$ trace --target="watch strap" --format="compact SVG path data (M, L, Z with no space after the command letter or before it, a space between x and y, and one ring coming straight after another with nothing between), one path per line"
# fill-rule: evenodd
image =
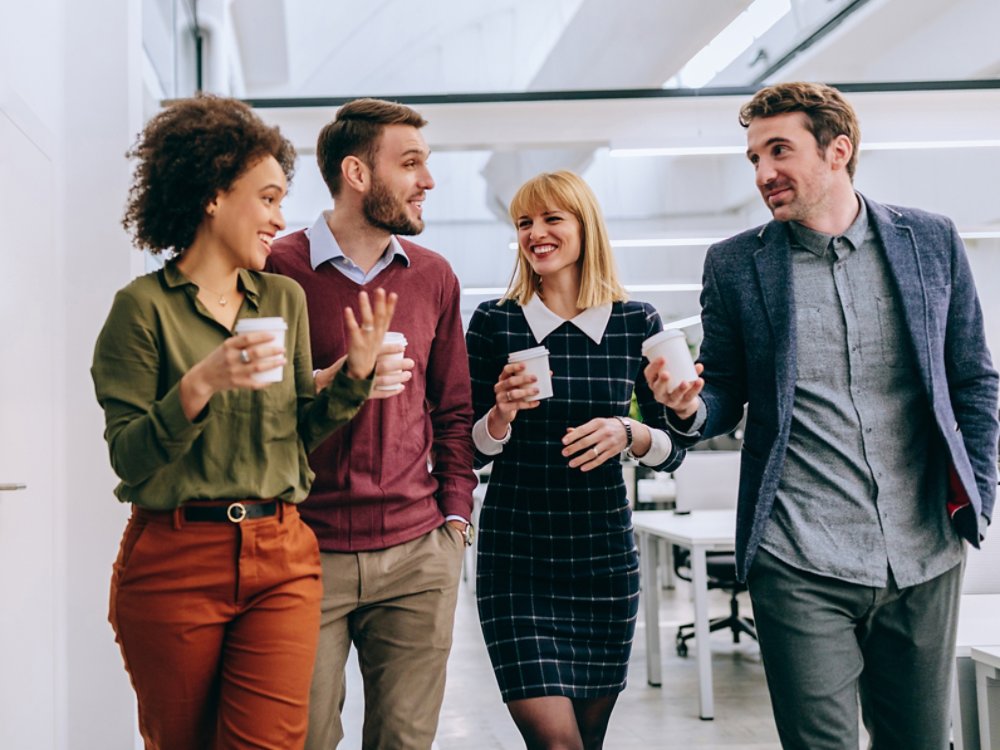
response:
M614 418L618 420L622 425L625 431L626 437L626 445L624 451L629 458L635 458L631 451L633 440L633 436L630 419L625 417L615 416Z

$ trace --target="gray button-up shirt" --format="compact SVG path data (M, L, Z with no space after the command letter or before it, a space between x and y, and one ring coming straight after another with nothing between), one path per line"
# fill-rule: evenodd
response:
M961 541L946 515L944 457L939 451L929 404L922 387L882 243L869 223L864 201L859 196L860 214L843 236L833 238L793 222L788 225L792 247L792 274L797 332L797 374L791 430L783 474L761 546L799 569L864 585L885 587L891 574L900 587L923 583L960 563L963 552Z

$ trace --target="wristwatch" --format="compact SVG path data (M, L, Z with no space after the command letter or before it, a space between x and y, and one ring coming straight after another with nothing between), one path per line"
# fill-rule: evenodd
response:
M621 423L625 431L626 437L626 445L624 451L627 458L637 460L637 457L632 452L633 436L630 418L617 416L615 418Z
M462 533L465 546L470 548L473 544L475 539L475 530L472 523L467 523Z

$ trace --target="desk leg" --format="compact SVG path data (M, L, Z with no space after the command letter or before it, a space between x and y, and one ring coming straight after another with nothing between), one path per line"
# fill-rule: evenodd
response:
M711 666L711 651L708 610L708 596L706 554L705 549L696 545L691 550L695 613L694 618L696 655L699 678L700 717L705 720L714 718L713 692Z
M982 662L976 662L976 688L979 718L980 744L981 750L1000 750L1000 670Z
M664 589L674 589L676 585L676 579L673 567L673 545L664 539L658 539L657 543L660 557L661 577L661 587Z
M659 687L661 683L661 669L662 661L660 647L659 608L658 555L657 539L647 533L637 532L639 537L641 577L645 622L647 666L647 681L650 686Z

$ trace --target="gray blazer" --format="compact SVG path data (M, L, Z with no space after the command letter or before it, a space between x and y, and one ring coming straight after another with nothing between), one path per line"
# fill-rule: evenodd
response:
M745 579L772 510L788 444L796 379L796 322L788 231L780 222L774 221L711 246L707 252L701 298L704 335L699 359L704 365L706 420L696 437L675 434L675 440L683 445L724 433L735 427L748 404L745 437L742 452L736 535L738 577ZM948 497L943 497L958 532L976 547L980 544L979 517L990 520L997 490L998 378L986 345L982 313L965 251L954 224L944 217L913 209L884 206L865 198L871 224L883 243L928 402L933 405L933 419L949 465Z

